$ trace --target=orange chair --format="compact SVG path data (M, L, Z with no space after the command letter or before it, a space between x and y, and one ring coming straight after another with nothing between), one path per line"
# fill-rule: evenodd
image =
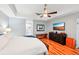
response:
M68 37L66 39L66 44L68 47L75 48L76 44L75 41L76 43L75 39Z

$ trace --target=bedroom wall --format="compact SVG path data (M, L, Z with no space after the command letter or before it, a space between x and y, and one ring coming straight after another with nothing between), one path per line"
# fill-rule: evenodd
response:
M76 48L79 48L79 17L76 22L77 25L76 28L77 26L76 31Z
M9 19L7 15L5 15L1 10L0 12L0 35L3 31L3 28L6 28L8 24L8 21L7 20Z
M34 35L39 34L47 33L47 21L39 20L34 20L33 23L33 33ZM37 24L44 24L45 26L45 31L37 31L36 26L37 28Z
M9 18L9 25L11 29L12 29L11 34L16 36L16 35L20 36L24 36L25 34L26 29L25 26L25 19L21 18L18 18L13 17Z
M59 32L66 32L68 36L76 39L76 21L79 16L79 13L74 13L76 14L72 14L64 16L59 18L53 19L48 20L47 22L49 23L47 25L48 29L47 27L48 32L55 31L53 32L57 32L54 30L53 29L53 23L64 22L65 22L65 30L63 31L57 31Z

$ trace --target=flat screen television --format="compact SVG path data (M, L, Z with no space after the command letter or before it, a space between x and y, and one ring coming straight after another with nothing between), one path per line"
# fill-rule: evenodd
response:
M53 26L53 30L65 30L65 23L64 22L60 22L58 23L54 23Z

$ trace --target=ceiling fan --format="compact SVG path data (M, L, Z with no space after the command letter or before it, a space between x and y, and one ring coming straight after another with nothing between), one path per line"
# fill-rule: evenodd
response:
M51 17L51 14L57 14L57 11L52 12L48 12L47 5L46 3L44 6L44 12L42 13L36 13L36 15L39 15L41 17Z

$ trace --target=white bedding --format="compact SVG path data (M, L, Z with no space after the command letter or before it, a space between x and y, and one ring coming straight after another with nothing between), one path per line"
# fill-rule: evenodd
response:
M46 53L47 55L47 49L45 45L38 39L36 38L27 37L23 37L9 36L3 36L5 37L4 40L2 39L4 41L4 43L1 43L0 41L0 44L2 44L0 47L0 54L10 54L8 55L15 54L22 54L31 55L42 54ZM0 39L0 40L1 40L1 39Z

